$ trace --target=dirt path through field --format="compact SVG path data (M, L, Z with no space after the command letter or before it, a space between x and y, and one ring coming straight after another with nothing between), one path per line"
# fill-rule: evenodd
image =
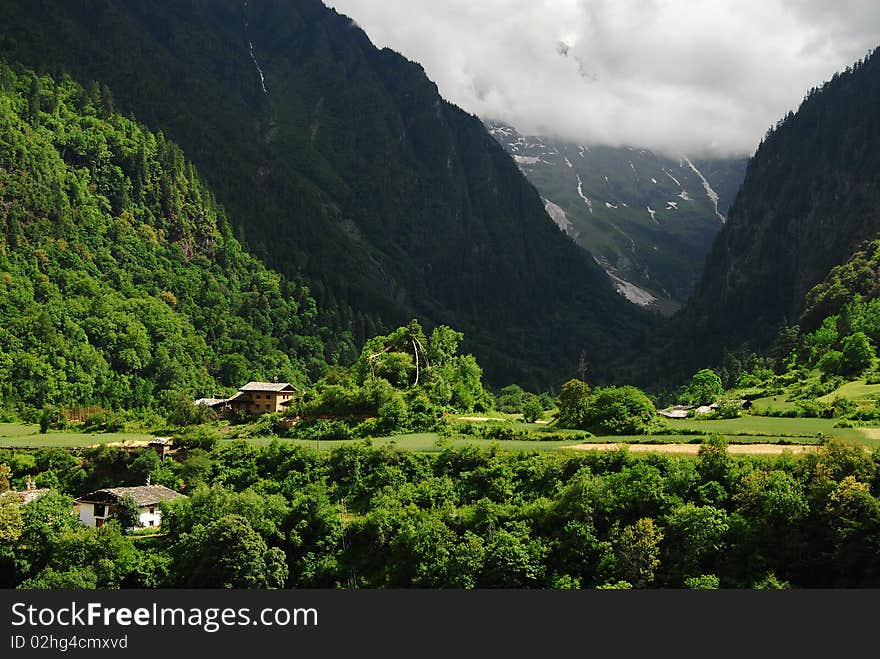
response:
M626 445L631 452L652 452L685 454L696 455L700 449L700 444L645 444L623 443L589 443L564 447L569 449L580 450L614 450ZM780 455L787 451L793 454L797 454L815 451L819 449L820 445L770 444L753 443L755 444L728 444L727 449L730 454Z

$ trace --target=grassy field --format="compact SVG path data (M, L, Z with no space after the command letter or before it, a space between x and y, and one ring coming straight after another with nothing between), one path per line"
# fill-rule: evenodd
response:
M445 447L461 448L467 446L476 446L487 447L493 444L504 450L528 450L551 451L567 446L581 444L582 440L538 441L509 440L503 441L468 438L443 438L437 433L414 433L370 439L373 447L392 446L413 451L441 451ZM297 439L281 439L282 442L324 450L330 450L337 447L363 444L368 440L335 440L321 441ZM254 445L266 445L272 442L272 438L254 438L245 441Z
M149 441L154 435L139 433L78 433L59 431L50 431L45 434L39 434L39 425L33 424L9 423L0 423L0 447L30 448L49 447L80 447L98 444L116 443L138 441Z
M865 378L845 383L835 390L823 396L814 399L821 403L831 403L837 398L846 398L859 403L870 403L880 397L880 384L867 384ZM785 392L776 395L753 399L753 413L766 413L767 410L786 411L796 408L796 401L787 401ZM818 382L818 378L814 379Z
M771 443L814 444L832 438L876 448L880 447L880 427L835 428L836 419L791 418L747 416L735 419L699 421L691 419L667 420L667 426L678 432L667 435L596 436L588 439L588 443L700 443L709 432L721 434L730 443ZM585 442L581 431L559 430L540 424L525 424L517 423L515 427L535 431L543 430L566 435L571 434L573 439L536 441L528 440L514 440L500 441L469 437L445 438L436 433L418 433L397 435L371 439L372 445L377 447L391 445L408 450L423 451L440 451L446 446L455 447L496 445L502 450L527 450L552 451ZM100 444L148 441L153 435L139 433L74 433L55 431L40 435L38 425L3 423L0 427L0 447L34 448L39 447L79 447ZM283 442L324 450L367 442L363 440L318 441L298 439L282 439ZM265 437L244 440L253 445L260 446L270 444L275 438Z
M824 437L863 444L873 448L880 445L880 428L863 427L859 428L835 428L837 419L767 417L747 415L736 419L697 421L690 419L680 419L668 420L669 427L680 431L685 435L689 430L723 434L733 440L741 440L740 435L753 437L766 441L776 438L784 438L801 443L814 443L821 433Z
M862 379L846 383L836 390L816 400L823 402L831 402L838 397L844 397L855 401L864 400L880 396L880 384L868 384Z

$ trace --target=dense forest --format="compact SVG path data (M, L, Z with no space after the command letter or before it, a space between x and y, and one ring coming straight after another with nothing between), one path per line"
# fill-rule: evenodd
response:
M350 332L357 344L417 317L427 329L443 324L461 330L494 387L517 382L530 389L545 389L573 375L570 364L585 350L597 377L612 378L611 359L638 346L641 332L654 324L651 316L626 303L591 257L562 234L545 212L540 196L478 119L444 100L419 65L388 49L377 49L355 22L316 1L244 3L236 0L190 3L165 0L147 5L90 0L85 2L2 0L0 54L44 73L67 72L84 86L94 79L110 88L120 109L181 145L229 213L234 235L260 260L291 279L305 277L318 304L318 322L335 334Z
M745 180L731 208L730 216L706 260L703 276L688 307L657 342L667 347L687 345L678 363L685 372L700 365L721 362L724 352L752 351L761 354L771 348L781 326L796 324L810 303L806 294L825 279L831 269L847 261L866 243L880 236L880 197L877 192L880 173L880 118L875 110L880 96L880 53L874 52L808 93L795 114L790 112L769 130L749 162ZM668 366L660 356L643 381L659 378ZM808 311L809 323L814 316L818 312Z
M233 389L249 379L281 379L304 384L324 374L328 364L356 356L350 335L329 332L316 324L317 308L306 285L275 274L245 252L234 237L224 211L175 144L114 112L112 94L96 84L86 90L68 79L58 81L0 62L0 235L0 395L4 408L97 405L118 409L151 408L168 402L170 397Z
M54 491L23 506L10 495L0 496L0 585L41 588L194 587L638 588L653 587L698 588L876 587L880 584L880 454L834 443L803 459L730 457L722 439L708 439L696 459L658 455L636 459L625 450L571 454L510 453L491 448L446 449L434 454L353 445L324 452L277 442L259 449L236 441L209 451L194 449L183 460L161 460L152 449L133 451L107 447L75 452L47 448L33 453L0 450L0 488L22 484L28 474ZM118 483L142 484L145 477L185 490L187 498L164 503L163 535L127 534L112 520L99 529L83 527L71 513L71 496Z

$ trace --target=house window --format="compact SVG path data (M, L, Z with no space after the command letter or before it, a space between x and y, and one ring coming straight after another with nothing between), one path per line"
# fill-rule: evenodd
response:
M152 527L156 526L155 525L154 519L149 521L149 526Z
M155 507L150 507L149 510L149 514L151 514L151 515L155 514Z
M95 520L95 526L98 528L102 527L103 524L105 520L101 518L99 518Z
M106 506L103 504L94 504L94 517L106 517Z

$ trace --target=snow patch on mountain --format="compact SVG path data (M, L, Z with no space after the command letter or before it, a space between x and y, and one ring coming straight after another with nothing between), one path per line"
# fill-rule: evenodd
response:
M249 43L250 55L256 67L257 71L259 75L261 87L264 94L268 94L267 87L266 89L264 74L256 58L254 51L253 43L250 40Z
M639 306L648 307L657 301L656 297L646 290L632 283L620 278L615 275L609 274L609 276L612 280L618 293L622 295L631 302Z
M686 156L682 156L684 160L693 171L700 179L706 192L707 196L714 205L714 211L716 215L722 223L726 223L726 217L719 212L718 207L719 195L711 186L708 180L703 175Z
M668 170L664 169L663 168L664 173L666 173L668 177L672 179L676 184L678 186L681 188L682 186L678 179L673 176Z
M648 307L657 301L656 297L648 291L620 277L614 271L604 259L594 257L594 259L606 273L611 280L617 292L633 304L644 307Z
M650 215L651 219L654 223L659 225L655 217L656 213L655 209L654 211L650 206L647 206L647 209Z
M535 156L528 156L514 155L513 157L515 161L519 164L528 164L532 165L537 163L548 164L543 160L539 157Z
M692 201L688 194L686 190L682 190L678 197L685 201Z
M545 198L544 203L545 209L550 217L555 222L559 229L570 236L574 237L573 225L562 208L550 200Z
M501 126L493 126L489 128L490 134L494 136L499 135L509 137L513 135L513 130L507 127Z
M250 56L257 70L260 80L261 87L264 94L269 94L265 85L265 80L263 71L259 64L255 55L254 48L252 41L249 38L248 43ZM248 33L248 22L245 16L244 23L244 28L245 36L247 39ZM243 5L246 12L248 5L247 0L244 0Z
M573 168L573 166L569 159L566 157L564 157L564 160L566 164L569 168Z
M667 201L667 209L665 210L677 210L678 208L678 203L673 201Z
M582 185L582 181L580 175L576 173L577 179L577 190L578 194L588 207L590 214L593 214L592 204L591 200L583 193Z

